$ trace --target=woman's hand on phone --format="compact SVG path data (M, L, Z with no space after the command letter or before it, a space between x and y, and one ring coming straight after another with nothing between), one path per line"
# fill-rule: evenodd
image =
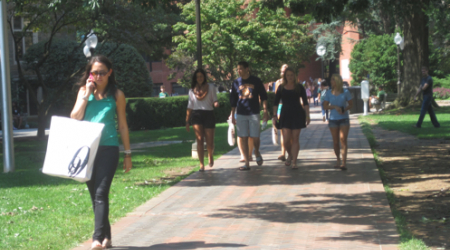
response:
M86 95L89 95L94 92L94 91L96 87L96 83L95 85L94 79L92 75L89 75L91 76L87 79L86 86Z

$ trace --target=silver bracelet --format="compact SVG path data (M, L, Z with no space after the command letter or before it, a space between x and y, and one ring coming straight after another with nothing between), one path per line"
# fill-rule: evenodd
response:
M83 96L82 99L88 101L89 97L87 96Z
M131 154L131 150L124 150L124 154L126 155Z

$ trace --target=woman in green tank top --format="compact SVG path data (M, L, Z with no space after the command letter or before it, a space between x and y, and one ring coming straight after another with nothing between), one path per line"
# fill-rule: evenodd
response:
M101 137L99 146L94 163L94 167L91 179L87 184L91 197L95 218L95 227L93 238L92 249L100 249L112 247L111 238L111 227L109 221L109 191L119 160L119 146L116 128L115 116L117 115L119 131L125 151L123 168L126 172L130 171L132 167L130 146L127 122L125 109L126 105L125 96L121 90L117 89L115 77L110 60L104 56L99 55L91 58L87 66L83 76L78 84L80 87L75 105L71 113L71 118L81 120L105 124Z

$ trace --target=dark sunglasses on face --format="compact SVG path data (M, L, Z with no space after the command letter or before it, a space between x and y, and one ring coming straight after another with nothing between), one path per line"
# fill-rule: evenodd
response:
M98 76L102 77L107 75L108 73L109 72L100 71L102 72L92 71L94 72L90 72L94 77Z

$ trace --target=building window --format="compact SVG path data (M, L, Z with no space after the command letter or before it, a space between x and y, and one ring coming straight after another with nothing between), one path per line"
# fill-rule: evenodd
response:
M172 87L172 96L184 95L188 94L189 90L189 89L183 87L175 82L173 82L171 83Z
M13 51L15 57L16 50L20 54L18 55L21 60L27 49L32 45L38 42L38 33L34 33L31 31L27 31L22 40L22 42L17 44L18 48L18 49ZM15 36L20 36L24 27L28 24L28 20L27 22L23 17L14 17L13 20L13 24L14 32Z
M162 83L154 83L153 86L153 91L152 96L154 97L158 97L160 92L160 87L164 84Z

